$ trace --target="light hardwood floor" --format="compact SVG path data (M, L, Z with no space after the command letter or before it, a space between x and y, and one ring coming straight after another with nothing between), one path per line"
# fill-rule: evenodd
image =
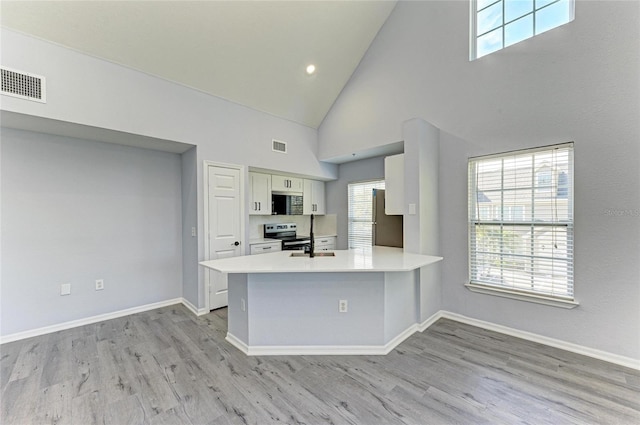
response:
M424 332L413 335L387 356L313 356L247 357L225 342L226 309L197 318L182 306L178 305L24 340L0 346L1 424L10 424L268 424L606 424L640 424L640 372L448 320L441 320Z

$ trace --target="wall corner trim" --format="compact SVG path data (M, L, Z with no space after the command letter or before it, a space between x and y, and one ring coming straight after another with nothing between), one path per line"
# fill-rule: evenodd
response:
M420 331L424 331L441 318L448 319L496 332L557 348L578 354L637 370L640 370L640 359L636 359L564 341L492 323L451 312L440 310L419 325Z
M209 312L206 308L202 308L198 309L195 305L185 298L181 298L181 303L193 313L193 314L197 316L201 316L209 313Z
M232 334L228 332L227 333L225 340L228 342L246 355L250 355L249 352L249 347L243 342Z

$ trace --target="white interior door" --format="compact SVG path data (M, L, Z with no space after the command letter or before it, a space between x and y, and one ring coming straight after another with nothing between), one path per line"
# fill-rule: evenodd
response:
M242 249L242 221L241 200L242 193L240 168L208 165L208 245L209 259L219 259L241 255ZM209 310L227 306L228 302L228 290L227 275L219 272L209 271Z

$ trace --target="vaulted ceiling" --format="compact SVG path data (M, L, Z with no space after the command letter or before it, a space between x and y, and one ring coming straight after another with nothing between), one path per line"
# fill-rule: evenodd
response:
M59 1L4 1L0 3L1 23L4 27L40 38L265 112L315 128L319 126L395 5L395 1ZM305 71L308 64L315 64L317 71L310 76Z

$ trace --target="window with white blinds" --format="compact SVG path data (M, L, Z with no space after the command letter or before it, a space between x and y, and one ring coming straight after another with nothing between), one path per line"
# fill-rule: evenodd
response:
M470 284L520 293L572 301L574 297L573 270L573 143L469 159L468 178Z
M373 189L385 189L385 184L384 180L362 182L348 184L348 239L349 249L353 248L368 247L372 246L373 203Z

